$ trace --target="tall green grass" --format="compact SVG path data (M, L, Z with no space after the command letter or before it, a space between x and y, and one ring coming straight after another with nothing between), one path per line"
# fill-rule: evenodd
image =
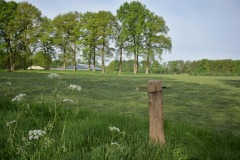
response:
M28 130L40 129L43 130L54 117L54 99L52 94L53 82L47 78L49 72L0 72L0 118L1 116L0 127L1 132L0 141L1 146L0 155L1 159L240 159L240 125L239 108L240 104L238 87L239 77L226 78L224 77L208 77L141 75L136 76L128 75L121 76L94 74L87 72L60 72L63 81L68 83L77 84L82 86L82 91L71 94L67 93L65 98L69 98L73 99L75 103L71 105L59 105L57 109L57 119L50 135L48 130L45 137L27 146L22 137L28 138ZM163 85L167 87L163 90L164 100L164 114L165 118L164 125L167 145L161 146L150 143L148 137L148 114L147 83L149 79L158 79L163 81ZM21 92L27 94L27 99L24 104L12 102L11 99ZM108 127L112 125L125 132L125 136L121 135L114 137ZM18 123L11 123L12 130L5 124L18 118ZM47 148L44 144L44 138L48 138L51 142ZM5 82L12 82L10 89ZM118 145L110 144L117 141ZM25 108L29 103L29 109Z
M110 112L104 112L100 113L83 109L76 111L74 107L69 113L70 115L66 121L66 131L63 139L61 139L61 134L66 113L63 109L59 111L57 122L54 126L53 131L49 138L53 140L52 144L47 147L42 144L41 139L28 146L23 142L22 137L28 138L28 131L34 129L40 129L45 127L48 121L52 119L53 115L49 109L51 106L47 104L30 104L35 117L40 124L39 127L32 119L29 112L25 111L24 115L19 119L15 137L13 140L13 148L9 140L9 131L6 126L6 122L13 119L19 114L21 107L7 99L0 99L1 115L1 135L0 139L1 145L0 157L3 159L86 159L171 159L239 159L240 155L240 138L229 133L218 133L214 131L203 128L181 123L172 123L167 120L164 123L166 139L166 145L162 146L150 143L148 136L148 118L125 114L113 114ZM111 125L118 127L120 130L125 132L125 136L115 137L114 142L118 142L119 146L111 145L112 137L111 133L108 128ZM24 155L17 150L21 146L26 155ZM66 149L66 151L63 150L63 145Z

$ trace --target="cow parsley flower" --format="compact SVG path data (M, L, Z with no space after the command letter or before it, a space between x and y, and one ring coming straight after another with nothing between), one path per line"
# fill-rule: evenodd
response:
M12 83L10 82L6 82L7 85L12 85Z
M68 87L69 90L74 90L81 91L81 86L73 84L70 84Z
M12 120L14 121L6 122L6 125L7 127L14 123L16 123L16 120Z
M48 78L53 79L61 78L60 77L60 75L56 73L52 73L48 75Z
M29 140L36 139L34 140L38 140L38 139L46 134L46 131L42 130L30 130L28 134L29 138Z
M65 142L62 147L62 150L65 154L67 151L67 147L65 146Z
M73 103L73 100L69 99L64 99L63 102L69 103Z
M50 131L51 132L53 128L53 124L50 120L47 125L44 129L46 131Z
M112 142L111 145L112 146L119 146L121 145L116 142Z
M16 97L11 100L14 101L21 101L25 99L23 98L27 95L26 94L22 94L22 93L16 96Z
M54 142L54 139L48 138L50 137L45 137L43 141L44 144L46 148L50 147Z
M111 126L110 124L109 129L112 133L113 132L115 131L120 133L120 129L114 126Z

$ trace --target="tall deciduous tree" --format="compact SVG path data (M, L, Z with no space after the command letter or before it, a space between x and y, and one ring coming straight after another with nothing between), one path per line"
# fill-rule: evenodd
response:
M18 5L16 13L16 16L14 22L14 26L15 24L18 28L17 31L19 34L19 39L21 44L22 42L22 53L24 57L25 55L27 59L25 60L26 66L23 67L27 69L28 65L32 65L32 60L33 54L36 50L38 48L38 44L37 44L40 33L41 15L41 11L31 4L26 2L20 2ZM30 62L26 62L28 61L28 58Z
M117 20L115 22L114 30L114 34L115 44L117 48L117 53L119 53L119 75L121 75L123 68L122 60L123 54L125 47L126 43L125 39L126 41L126 36L124 32L123 31L123 27L121 23Z
M27 68L29 64L30 65L32 56L37 47L36 43L37 41L38 29L41 17L41 13L37 8L26 2L19 2L17 6L15 13L15 15L9 22L7 28L6 34L8 41L9 51L9 55L11 70L15 70L15 58L17 57L21 58L21 63L23 68ZM10 8L15 5L13 3Z
M44 67L44 69L49 69L49 57L54 57L55 53L54 45L53 40L53 27L49 18L45 17L43 17L41 21L40 34L38 41L39 43L39 50L43 56L42 56L44 61L43 62L45 63L42 63L42 67ZM36 57L35 58L36 60Z
M83 32L83 36L82 41L84 48L83 56L87 59L89 67L89 71L90 70L91 60L93 63L93 71L95 71L96 61L96 54L99 38L98 30L98 26L96 18L96 13L92 12L87 12L83 15L82 20L82 27L81 27Z
M5 53L8 61L8 68L12 71L14 71L15 65L15 59L16 53L13 49L13 43L17 36L15 31L16 29L12 24L13 20L14 21L18 4L17 3L12 1L10 2L5 2L4 0L0 0L0 30L1 48L2 52Z
M79 17L79 13L77 12L69 12L65 14L61 14L54 18L52 22L54 27L54 43L62 50L63 54L63 59L64 67L63 65L64 70L66 70L66 66L67 52L72 52L73 54L73 59L75 68L74 68L76 71L76 57L77 47L76 47L79 36L78 28L79 24L78 23Z
M126 36L127 34L126 40L128 43L127 42L127 47L129 51L134 53L134 74L136 74L138 69L138 62L139 52L141 48L143 37L143 33L145 24L146 16L148 13L149 12L144 5L137 1L134 1L130 3L126 2L122 5L120 7L117 11L117 16L121 23L122 23L123 28L123 32Z
M145 42L144 45L146 56L147 65L146 66L146 72L144 73L148 74L149 73L150 63L150 59L153 61L156 55L158 55L160 57L164 50L165 51L171 51L172 44L171 42L171 38L166 36L169 30L163 18L154 14L154 13L151 12L147 15L146 20L146 24L144 30L144 38Z
M114 31L113 26L114 28L115 19L114 15L110 12L106 11L98 11L100 12L96 13L96 17L97 31L97 37L99 37L97 42L99 46L101 55L100 54L102 61L102 74L104 74L104 72L105 64L104 66L105 60L105 55L107 55L109 56L112 49L111 50L110 44L112 37L113 39L113 33Z
M70 17L71 15L72 20L71 24L72 30L70 30L70 36L69 41L70 39L70 43L69 47L72 54L72 60L74 68L74 72L75 71L77 70L76 66L77 60L76 58L77 52L80 48L81 41L82 35L83 34L81 28L81 21L82 15L80 13L76 12L72 12L68 13L69 15Z

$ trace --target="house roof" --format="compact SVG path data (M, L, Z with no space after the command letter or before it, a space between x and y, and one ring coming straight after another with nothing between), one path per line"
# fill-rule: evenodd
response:
M88 70L88 65L84 64L77 64L76 66L77 70ZM73 70L74 66L75 65L69 65L71 66L67 66L66 69L69 70ZM102 69L96 66L95 67L96 72L97 71L101 71ZM93 70L93 65L90 65L90 70Z
M30 69L41 70L44 70L44 68L40 66L31 66L26 69Z

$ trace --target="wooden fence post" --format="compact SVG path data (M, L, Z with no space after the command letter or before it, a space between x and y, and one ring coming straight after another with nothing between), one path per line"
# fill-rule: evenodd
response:
M165 144L164 130L163 123L163 106L162 89L162 85L161 81L155 80L152 80L148 81L148 87L149 105L149 132L150 140L151 140L155 143Z

